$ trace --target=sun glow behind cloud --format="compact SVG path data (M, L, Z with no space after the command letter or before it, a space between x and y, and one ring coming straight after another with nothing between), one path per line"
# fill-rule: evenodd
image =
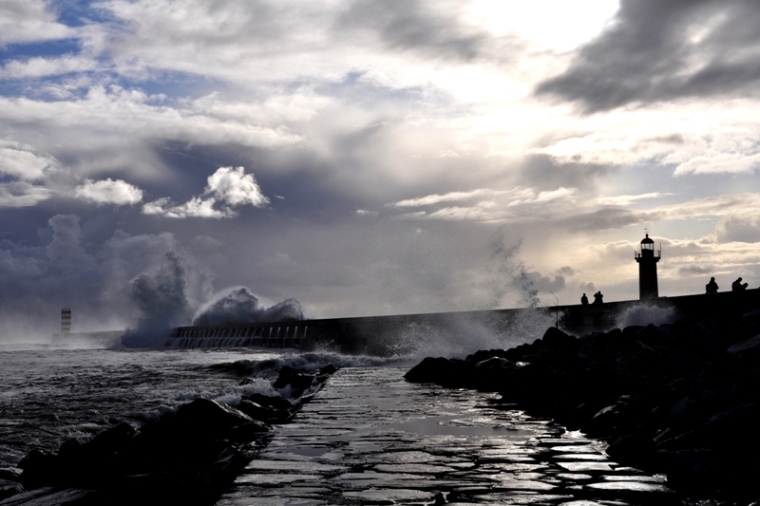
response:
M538 49L564 52L574 49L598 36L609 24L619 8L619 0L583 0L576 2L560 2L549 0L539 0L528 2L501 2L497 0L476 0L469 5L469 12L472 22L484 27L497 36L516 35L529 41Z

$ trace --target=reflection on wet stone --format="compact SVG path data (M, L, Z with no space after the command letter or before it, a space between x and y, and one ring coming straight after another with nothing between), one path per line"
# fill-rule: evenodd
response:
M337 372L291 424L281 426L269 446L237 479L233 488L219 500L220 506L277 505L511 504L594 506L676 505L679 498L665 487L663 476L653 476L610 462L596 444L577 433L569 433L544 421L531 419L519 411L501 409L491 394L443 389L435 386L406 383L403 379L404 370L384 368L346 369Z

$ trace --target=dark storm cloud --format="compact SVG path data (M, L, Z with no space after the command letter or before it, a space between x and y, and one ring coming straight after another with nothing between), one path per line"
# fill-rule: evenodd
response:
M364 188L357 183L361 175L356 169L361 167L360 149L342 136L334 141L340 148L334 158L327 157L306 149L293 149L281 151L243 146L231 143L223 146L205 145L182 146L171 142L171 149L163 150L164 162L174 168L172 177L166 181L154 183L145 189L152 189L151 198L166 195L176 201L186 201L202 189L208 176L219 166L245 166L247 171L255 174L256 180L267 195L282 197L271 199L270 212L248 207L238 208L247 226L251 227L254 219L258 227L268 227L267 221L277 215L289 219L320 222L341 221L354 213L366 201L355 191ZM352 139L355 143L372 141L372 136L365 132ZM375 184L371 187L374 192L382 192L380 185ZM270 229L264 229L260 233L276 233ZM188 233L198 225L191 222ZM176 222L173 227L184 226ZM378 195L377 200L383 199L383 195ZM223 226L236 226L230 223Z
M487 38L485 34L463 26L456 18L443 16L440 10L428 8L421 0L391 0L380 2L369 0L358 0L336 20L336 26L340 31L365 30L376 32L381 41L389 48L396 49L422 50L438 56L469 60L478 56Z
M113 324L123 326L133 321L139 308L134 306L130 300L130 281L157 268L166 254L175 251L178 246L170 233L130 235L118 229L104 242L92 242L93 237L87 231L89 227L77 215L55 215L48 220L48 227L39 231L39 245L28 245L8 240L0 240L0 334L7 333L9 325L20 325L46 332L56 331L58 313L62 307L71 307L74 312L74 328L81 331L86 321L101 327Z
M558 163L549 156L541 154L528 156L519 171L519 183L540 189L554 189L558 187L575 188L582 190L592 189L598 179L607 176L610 172L610 167L596 164L568 163Z
M614 24L599 37L583 48L565 73L541 83L536 90L537 94L549 94L580 103L587 112L612 109L630 103L666 100L684 97L754 95L760 91L760 63L756 48L760 38L760 2L727 2L720 0L623 0Z

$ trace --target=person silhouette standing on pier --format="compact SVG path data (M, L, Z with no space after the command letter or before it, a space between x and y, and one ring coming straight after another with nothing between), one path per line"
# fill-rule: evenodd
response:
M742 277L738 277L737 280L732 283L732 291L736 292L739 291L743 291L747 288L748 284L749 283L741 283L742 279Z
M599 290L598 292L594 294L594 300L593 305L602 305L603 303L603 294Z
M581 303L584 307L585 306L589 305L589 301L588 298L584 292L581 298Z
M717 293L719 288L716 282L714 277L710 277L710 281L706 286L706 293L709 294Z

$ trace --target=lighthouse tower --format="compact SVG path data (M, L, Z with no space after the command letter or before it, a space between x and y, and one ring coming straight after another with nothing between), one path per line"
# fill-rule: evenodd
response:
M653 240L649 238L648 233L646 233L646 237L641 242L641 252L635 252L635 259L639 265L639 282L640 300L649 299L658 297L658 288L656 264L660 260L661 254L661 250L655 251Z

